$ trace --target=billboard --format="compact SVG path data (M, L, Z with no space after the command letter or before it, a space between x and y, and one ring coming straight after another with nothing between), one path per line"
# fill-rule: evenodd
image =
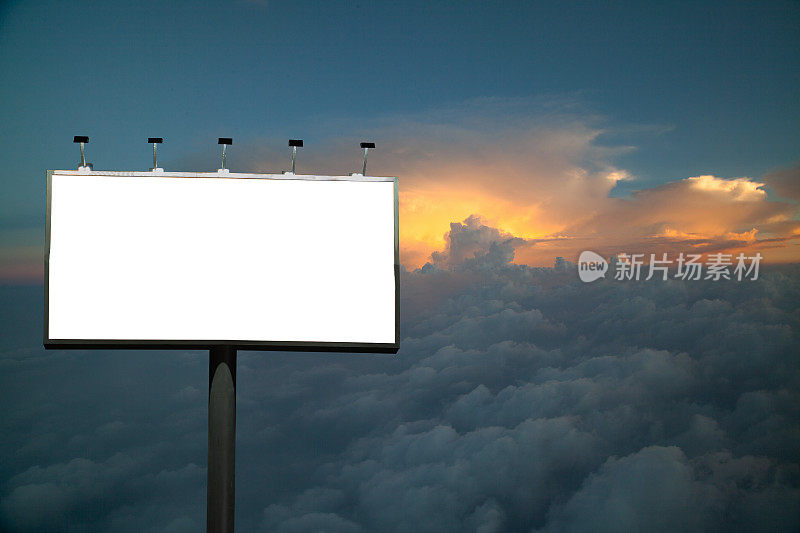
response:
M396 352L398 311L398 188L397 178L272 174L74 171L48 171L45 261L45 346L49 348L147 348L233 346L242 349Z

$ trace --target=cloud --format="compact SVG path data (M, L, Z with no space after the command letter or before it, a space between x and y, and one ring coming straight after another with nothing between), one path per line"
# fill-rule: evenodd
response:
M596 248L626 249L637 247L644 252L655 252L689 250L695 252L744 247L758 248L760 232L774 237L775 223L788 221L797 210L796 206L781 202L769 201L761 183L745 178L728 180L707 175L684 179L649 189L634 192L629 198L612 199L585 224L578 224L564 231L570 235L592 236Z
M119 498L125 501L123 494L140 493L150 487L161 493L165 506L170 500L168 493L175 490L182 490L187 484L201 483L205 476L205 470L191 463L175 471L161 471L156 474L141 474L142 465L128 455L117 452L102 463L83 458L75 458L63 463L56 463L43 468L35 466L8 480L15 488L3 499L2 510L6 523L15 529L30 531L50 531L65 528L70 522L79 521L87 522L97 527L104 523L111 526L115 520L121 522L114 530L134 530L134 517L128 516L125 507L106 509L106 502ZM178 527L181 524L197 526L197 521L189 517L169 518L173 530L192 530ZM152 508L143 505L141 512L152 512ZM111 516L104 516L107 511Z
M770 263L800 260L800 241L795 168L773 172L762 179L750 176L727 179L716 175L670 176L665 184L639 188L622 198L614 193L619 182L635 186L638 178L620 165L621 157L636 148L617 141L619 128L581 106L575 98L506 99L483 98L424 113L381 117L356 126L351 120L326 120L314 125L319 140L309 142L298 158L299 173L346 174L360 170L358 142L367 138L377 141L377 149L371 152L368 174L400 176L400 233L401 263L413 269L429 261L431 252L444 248L442 227L480 213L486 224L525 240L528 245L517 248L515 262L535 266L549 266L555 256L575 261L581 251L589 248L607 255L623 251L647 253L769 249L764 259ZM285 139L250 138L238 141L231 161L233 172L279 172L289 167ZM0 230L0 279L34 281L42 276L40 237L8 246L2 242L14 240L14 230ZM173 166L189 170L218 168L213 155L205 150L203 155L187 154ZM639 128L638 135L660 133L652 128ZM768 186L779 198L766 194Z
M723 509L716 507L718 496L715 487L693 482L691 468L681 450L675 447L647 447L636 453L620 459L610 458L596 473L591 475L584 485L564 506L554 509L546 531L587 531L610 532L623 530L628 531L707 531L720 522Z
M775 171L770 173L765 176L765 181L768 186L774 189L779 196L796 201L800 201L800 164L791 168Z
M508 237L474 219L453 225L439 267L408 272L405 284L425 283L428 276L463 276L465 268L481 279L452 296L407 323L399 372L361 376L344 382L345 395L310 415L323 426L363 435L348 444L343 455L325 465L326 483L350 495L349 503L337 508L342 517L358 517L366 530L462 530L473 526L476 515L487 516L486 530L616 530L622 524L644 530L726 530L731 513L765 529L799 523L791 510L800 495L790 472L797 471L796 459L787 456L799 435L797 425L786 418L795 409L775 401L785 391L796 397L797 372L788 368L797 342L797 328L788 326L795 305L760 299L786 280L783 273L768 276L762 285L725 285L660 282L639 285L608 282L587 286L551 270L486 263L469 269L495 245ZM454 243L466 243L471 254L450 254ZM755 391L772 391L764 401L747 400ZM749 425L776 417L763 431ZM773 515L763 502L774 501L781 508ZM739 402L756 410L745 418ZM280 507L289 517L292 507Z
M800 374L796 362L800 331L796 320L800 273L796 266L768 267L756 282L666 281L581 283L572 269L536 268L509 262L529 242L476 216L451 225L435 264L402 272L402 343L398 356L240 353L237 388L237 518L240 529L270 531L564 531L628 529L655 530L796 530L800 524L800 460ZM202 525L206 402L206 355L189 353L29 353L13 348L0 352L0 394L9 414L3 425L0 522L5 530L46 529L65 522L86 530L192 529ZM754 194L736 186L708 194ZM27 302L18 287L6 301ZM25 383L24 398L14 384Z
M449 285L404 324L406 338L393 370L345 379L339 386L340 395L299 411L323 432L335 431L355 436L320 468L325 488L337 491L339 504L318 509L369 530L418 531L457 531L481 527L486 531L527 530L567 531L635 529L660 531L727 530L740 520L755 529L790 528L799 524L795 509L800 497L795 448L800 435L791 398L798 399L798 371L792 367L798 332L791 317L797 307L787 299L763 296L782 292L798 270L770 273L758 285L671 282L581 284L572 273L485 261L493 246L512 237L473 219L452 226L438 264L405 273L403 287L419 284L436 293L437 281L451 277L464 283L456 289ZM269 529L313 511L313 492L305 491L302 511L291 501L271 506Z
M445 235L446 249L442 252L433 252L432 258L435 265L447 268L460 266L463 262L469 265L483 265L488 268L501 266L513 261L516 247L526 241L485 225L478 216L470 215L461 223L450 223L450 231Z
M651 446L623 458L611 457L600 467L566 503L553 507L545 531L682 531L711 531L726 530L726 521L738 528L756 531L769 531L781 528L790 522L796 521L796 512L790 508L800 495L796 487L779 495L773 493L771 467L769 460L753 457L735 458L728 452L710 453L691 462L678 447ZM778 497L771 511L764 507L765 500Z
M342 131L354 131L351 122L333 121L318 126L323 131L335 131L338 141L325 141L302 154L302 172L343 173L355 172L358 162L354 148L362 137L378 141L377 149L371 154L369 170L373 174L400 176L401 263L413 269L430 260L430 253L446 246L441 229L476 214L499 231L525 239L529 246L517 248L516 263L547 267L557 255L574 261L583 249L597 249L607 254L636 249L648 253L685 250L698 251L771 249L766 261L781 262L800 260L798 205L785 200L797 197L792 185L797 169L773 172L763 179L753 176L729 178L706 174L667 177L659 186L640 186L629 195L617 196L615 189L620 182L635 186L638 177L620 166L621 156L637 148L617 142L619 128L581 106L574 98L511 99L484 98L425 113L384 117L359 128L361 137L342 138ZM270 172L286 167L285 150L265 150L263 146L281 146L284 142L276 140L243 147L245 169ZM778 192L780 199L769 197L764 184Z

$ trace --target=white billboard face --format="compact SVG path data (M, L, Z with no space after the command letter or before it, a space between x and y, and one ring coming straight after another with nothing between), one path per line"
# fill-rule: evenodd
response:
M223 344L260 349L320 349L397 351L397 181L393 178L274 175L54 171L49 174L46 279L45 345L49 347L140 346L182 345L200 347Z

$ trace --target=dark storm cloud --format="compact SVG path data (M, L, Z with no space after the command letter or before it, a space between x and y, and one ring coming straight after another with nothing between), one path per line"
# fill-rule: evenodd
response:
M436 264L405 274L403 288L423 284L430 293L437 290L427 277L474 277L454 295L452 285L442 288L444 301L406 320L406 336L395 371L347 378L338 385L339 397L301 410L323 432L342 432L351 436L343 451L319 467L320 484L265 510L263 529L278 530L296 520L333 514L366 530L447 531L725 530L742 523L757 531L798 525L798 396L796 296L798 271L776 272L753 284L682 283L678 282L580 284L574 274L495 263L491 248L510 239L473 218L452 226L448 249L434 257ZM336 491L338 504L309 505L321 489Z
M573 270L538 269L509 263L521 241L473 217L451 225L447 247L422 269L402 272L403 341L397 357L241 353L239 362L237 478L238 524L245 531L601 531L792 530L800 526L800 423L800 372L797 364L800 273L796 267L768 270L755 282L580 282ZM6 529L141 530L192 531L202 526L204 497L206 361L204 354L32 353L19 347L2 352L4 404L17 406L4 424L1 518Z

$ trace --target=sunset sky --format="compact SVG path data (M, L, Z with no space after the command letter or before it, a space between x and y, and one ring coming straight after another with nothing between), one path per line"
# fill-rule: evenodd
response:
M559 2L416 1L400 2L242 0L58 2L0 1L0 530L12 532L196 532L205 524L209 358L205 350L43 350L45 171L79 166L73 135L88 135L87 156L97 170L148 170L153 160L147 137L164 137L158 161L167 171L213 171L220 167L217 137L234 137L227 163L232 172L279 172L289 167L288 138L304 138L297 173L344 174L361 170L360 141L372 141L367 174L400 177L399 352L395 355L239 351L237 371L236 524L240 531L295 533L444 532L799 531L800 521L800 5L797 1ZM584 249L602 254L761 253L766 264L757 280L582 280L557 257L573 262ZM366 267L353 260L354 277Z
M526 3L496 4L477 2L350 5L346 3L241 1L223 5L208 2L67 4L55 2L5 2L0 9L0 61L6 78L0 89L4 193L0 199L0 280L38 283L42 274L44 169L75 168L78 160L72 134L90 135L89 158L98 169L143 169L149 167L147 136L165 137L160 160L168 170L212 170L218 167L216 136L235 138L228 165L235 171L278 172L286 167L285 138L304 137L298 172L345 173L359 168L357 142L368 138L379 145L370 158L369 172L401 177L401 261L409 268L419 267L444 246L449 224L474 215L527 242L517 250L516 263L550 266L557 255L573 260L582 249L595 249L605 255L622 252L763 250L766 262L800 260L798 209L800 141L800 52L796 3L715 6L689 2L658 6L623 2L600 8Z

